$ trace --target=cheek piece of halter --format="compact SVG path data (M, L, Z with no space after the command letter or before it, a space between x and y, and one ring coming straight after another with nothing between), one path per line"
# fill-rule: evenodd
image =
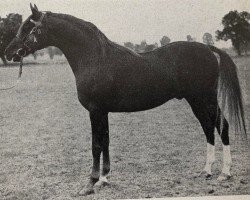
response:
M33 49L28 45L31 43L37 43L37 40L35 34L36 32L39 36L41 33L41 29L40 29L42 25L42 21L45 15L43 12L40 18L37 22L31 19L30 20L31 22L35 24L35 25L30 32L30 33L25 36L26 37L21 38L19 34L16 35L16 38L20 40L25 48L27 49L27 51L31 51ZM24 48L20 48L19 50L18 48L16 55L20 56L18 57L22 57L26 56L27 52L26 51Z

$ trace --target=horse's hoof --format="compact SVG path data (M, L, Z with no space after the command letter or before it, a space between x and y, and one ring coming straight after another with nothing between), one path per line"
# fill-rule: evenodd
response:
M92 194L94 194L94 190L93 187L91 188L85 188L81 190L78 194L81 196L86 196Z
M101 181L98 181L95 185L95 187L101 188L102 187L108 186L111 184L107 181L99 180Z
M222 182L220 181L226 181L232 178L231 177L231 176L223 173L224 174L222 174L217 178L217 182L218 181Z
M212 179L212 175L207 173L205 177L206 180L211 180Z
M99 181L94 185L99 187L106 186L110 185L106 176L101 176L99 180Z
M210 180L212 178L212 174L209 174L209 173L205 171L201 171L199 175L196 177L203 177L207 180Z

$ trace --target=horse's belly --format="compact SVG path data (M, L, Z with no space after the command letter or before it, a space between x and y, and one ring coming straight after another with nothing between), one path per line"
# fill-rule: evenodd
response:
M159 106L163 104L174 97L171 95L160 95L158 96L148 96L142 97L136 96L138 97L132 97L128 98L124 97L125 98L120 99L120 101L116 102L109 106L109 112L131 112L142 111L154 108Z
M115 93L113 96L113 103L109 107L110 112L133 112L146 110L154 108L159 106L163 104L172 98L176 97L176 91L173 85L173 82L162 69L162 73L153 73L155 74L149 73L150 74L145 73L145 77L141 77L138 72L133 80L129 80L127 79L117 86L116 85Z

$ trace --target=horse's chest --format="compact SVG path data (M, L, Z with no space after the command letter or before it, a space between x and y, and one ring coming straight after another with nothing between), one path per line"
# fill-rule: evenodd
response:
M94 75L88 74L88 76L84 76L84 78L76 80L77 88L78 98L80 102L86 109L90 111L94 109L98 109L101 107L105 107L105 104L111 99L110 97L112 94L112 77L107 76L103 76L100 74Z

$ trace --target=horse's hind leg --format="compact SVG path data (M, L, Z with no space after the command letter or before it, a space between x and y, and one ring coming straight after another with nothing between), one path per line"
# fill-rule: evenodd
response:
M221 112L219 108L218 110L218 115L216 123L216 126L217 130L220 135L223 145L223 166L221 175L218 178L219 181L221 181L229 179L231 177L230 170L232 164L232 160L230 151L229 138L229 125L223 114L221 116ZM223 121L223 123L221 123L221 118ZM222 129L220 128L222 124Z
M192 109L193 112L199 121L202 127L206 137L207 143L207 154L206 163L203 172L207 173L206 174L206 178L210 178L212 174L211 170L213 162L214 164L215 158L215 148L214 144L215 136L214 138L215 125L217 113L217 101L216 94L212 93L213 94L203 94L203 95L187 97L186 99L190 105Z

